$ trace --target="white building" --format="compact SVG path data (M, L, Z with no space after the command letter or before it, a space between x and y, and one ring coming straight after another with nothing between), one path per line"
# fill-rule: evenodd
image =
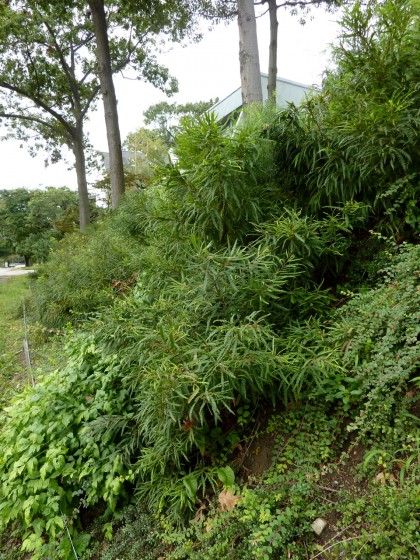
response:
M291 102L298 106L306 95L313 91L317 90L312 87L278 77L276 90L277 106L282 107ZM221 122L226 122L231 118L238 119L242 108L242 94L241 87L240 87L225 98L219 101L208 110L209 113L214 112ZM263 96L263 101L266 102L268 98L268 93L267 89L268 83L268 75L261 73L261 80Z

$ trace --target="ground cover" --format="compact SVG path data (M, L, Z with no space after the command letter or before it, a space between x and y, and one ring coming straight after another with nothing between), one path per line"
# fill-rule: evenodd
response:
M18 390L27 383L27 374L25 368L23 350L23 321L22 300L28 293L28 278L24 276L0 278L0 397L0 404L6 402L11 393Z

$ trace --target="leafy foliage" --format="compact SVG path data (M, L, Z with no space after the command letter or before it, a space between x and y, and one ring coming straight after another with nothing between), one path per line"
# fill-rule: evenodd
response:
M349 495L340 507L343 514L342 526L347 527L352 526L347 532L348 536L343 543L335 547L333 559L344 555L355 555L362 560L367 560L373 556L379 560L400 559L414 560L418 555L418 521L417 516L418 500L410 485L406 484L400 488L394 485L382 485L376 488L370 499L362 498L354 500ZM411 480L415 485L415 476Z
M37 318L48 328L62 328L69 322L83 321L92 313L112 303L117 294L122 294L135 283L136 257L135 242L117 234L111 223L108 227L100 227L101 235L75 234L63 240L49 260L40 270L32 286Z
M252 224L257 223L272 210L276 200L276 195L270 183L273 177L272 155L273 143L263 137L261 117L249 121L248 125L230 134L216 122L215 114L206 114L195 120L184 120L182 132L177 136L175 151L178 160L177 164L167 171L165 178L168 194L176 216L175 222L182 226L189 225L209 239L225 243L229 240L243 241L246 235L252 232Z
M19 395L5 411L7 415L2 417L1 449L1 512L0 525L2 529L9 524L19 527L23 535L22 550L36 551L35 557L42 557L42 546L46 534L53 541L64 533L66 516L70 527L77 526L77 515L81 506L97 503L99 499L103 498L111 509L115 507L117 496L123 494L123 483L133 477L124 467L121 456L113 444L101 447L86 434L85 423L111 410L117 411L125 402L126 392L115 384L115 369L110 358L106 358L100 365L93 356L98 356L94 347L86 339L81 347L74 341L66 369L38 380L36 387Z
M0 440L0 518L3 530L11 526L24 535L24 548L43 558L66 553L58 549L65 519L74 533L83 531L76 522L81 509L104 501L108 515L132 493L154 513L165 515L158 523L143 510L129 518L122 535L104 554L130 554L120 538L139 536L143 555L153 558L152 546L163 526L166 558L185 559L309 557L347 549L384 557L411 557L414 543L413 502L404 489L415 478L418 447L413 414L418 376L419 246L386 242L381 235L369 236L367 227L397 228L400 235L413 235L417 224L414 206L416 177L415 144L417 94L400 63L414 45L417 21L407 4L384 2L374 14L357 7L346 17L355 31L353 44L341 47L338 68L327 80L325 92L300 109L290 108L274 118L271 110L249 115L237 130L220 127L212 116L204 115L194 123L186 119L174 147L179 161L162 168L151 187L130 193L117 212L83 236L71 236L62 243L34 286L42 321L62 326L69 320L84 319L77 336L72 336L61 368L17 399L3 416ZM367 447L360 476L381 476L385 486L372 495L348 500L343 516L359 531L342 540L354 544L337 543L316 549L310 526L314 519L340 506L321 494L323 477L333 476L357 441ZM252 476L241 486L241 474L226 464L248 445L254 410L266 409L269 402L282 403L283 412L270 420L265 436L273 439L273 466L260 480ZM373 53L382 65L387 33L392 35L388 54L401 74L387 82L371 78L379 94L366 96ZM386 247L365 273L368 283L359 292L362 263L351 268L346 261L362 254L366 263L378 248ZM343 105L354 80L355 98L374 120L363 122ZM359 511L376 509L386 516L383 523L375 513L373 526L366 525ZM395 121L397 141L388 143L390 114ZM371 36L369 23L374 16L379 23L377 36ZM182 521L195 513L192 524L180 528ZM399 507L394 520L390 514L398 500ZM401 24L386 28L386 18ZM81 533L80 548L90 545ZM382 535L381 523L392 526ZM389 98L399 105L389 110Z
M329 330L329 342L342 349L343 365L346 373L337 375L328 381L324 389L328 398L340 398L347 406L351 403L363 403L358 417L349 429L359 430L371 432L381 430L381 426L389 424L395 412L395 406L407 390L408 384L417 372L419 356L419 268L420 246L406 247L402 246L394 259L394 264L383 271L385 281L378 287L356 297L339 310L335 324Z
M63 187L30 191L23 189L6 190L0 191L0 243L9 254L20 254L26 257L27 262L31 257L37 261L45 261L55 241L63 237L62 226L62 221L68 211L77 206L77 195L69 189ZM72 223L72 230L76 227L77 221Z
M418 183L419 93L418 89L419 75L418 55L419 17L416 2L387 2L368 2L366 8L358 1L351 10L346 11L342 22L343 30L340 42L334 51L337 68L328 73L321 92L297 108L292 106L281 112L271 134L276 140L278 172L281 183L304 206L318 210L327 205L343 204L353 200L368 204L377 221L382 218L384 211L393 217L384 219L383 226L402 235L415 234L418 217Z
M217 510L215 504L210 504L206 517L195 522L191 527L166 537L167 542L176 546L168 556L172 560L209 560L216 557L223 559L233 558L274 559L292 554L301 559L312 542L310 524L322 508L317 502L317 483L325 471L325 467L334 455L334 446L340 439L341 434L339 416L331 421L326 410L307 406L271 418L267 431L274 438L273 465L261 481L252 480L239 491L240 500L235 508L226 513Z
M161 539L161 528L159 522L141 506L131 506L123 512L123 525L105 551L100 556L101 560L114 560L121 557L127 560L138 560L140 557L143 560L158 560L163 554L165 547Z
M160 141L168 148L174 145L175 138L180 128L180 122L185 118L192 118L200 116L213 106L219 99L211 99L208 101L190 102L185 104L162 102L150 106L144 113L145 124L151 126L153 132Z

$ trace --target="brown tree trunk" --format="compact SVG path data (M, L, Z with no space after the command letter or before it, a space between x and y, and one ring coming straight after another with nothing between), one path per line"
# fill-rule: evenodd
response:
M268 83L268 100L276 100L276 86L277 72L278 30L277 5L275 0L268 0L270 21L270 33L269 56Z
M255 102L263 102L261 79L256 23L255 12L253 0L238 0L239 53L241 80L243 106Z
M79 212L80 230L82 231L90 224L90 214L88 194L86 172L85 156L83 142L83 129L80 123L76 128L72 146L75 159L75 165L77 177L79 206Z
M118 118L116 95L113 80L110 51L108 38L104 4L103 0L90 0L88 3L92 13L96 40L98 69L104 108L110 163L111 200L112 208L117 207L125 190L121 142Z

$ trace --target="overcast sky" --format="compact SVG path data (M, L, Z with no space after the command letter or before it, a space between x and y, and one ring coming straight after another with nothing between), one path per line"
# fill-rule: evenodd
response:
M222 99L240 86L238 51L238 29L235 21L227 26L222 24L210 32L206 31L203 40L197 44L189 44L183 48L177 45L162 55L160 62L168 67L179 83L179 93L168 100L180 102L206 100L217 97ZM280 10L278 76L308 85L321 83L322 74L329 62L329 45L335 39L338 27L335 21L335 16L320 10L313 11L314 18L303 26L299 24L298 19ZM76 189L75 171L66 169L70 166L61 163L44 168L45 153L40 152L36 158L31 158L22 143L8 140L0 143L0 188L34 188L48 186L66 186ZM115 81L122 139L142 125L143 111L156 102L167 99L165 95L150 85L118 76ZM98 111L92 114L85 128L95 149L107 151L105 124L100 99ZM264 16L258 23L261 71L268 72L268 50L269 34L268 17ZM69 153L70 165L73 163Z

